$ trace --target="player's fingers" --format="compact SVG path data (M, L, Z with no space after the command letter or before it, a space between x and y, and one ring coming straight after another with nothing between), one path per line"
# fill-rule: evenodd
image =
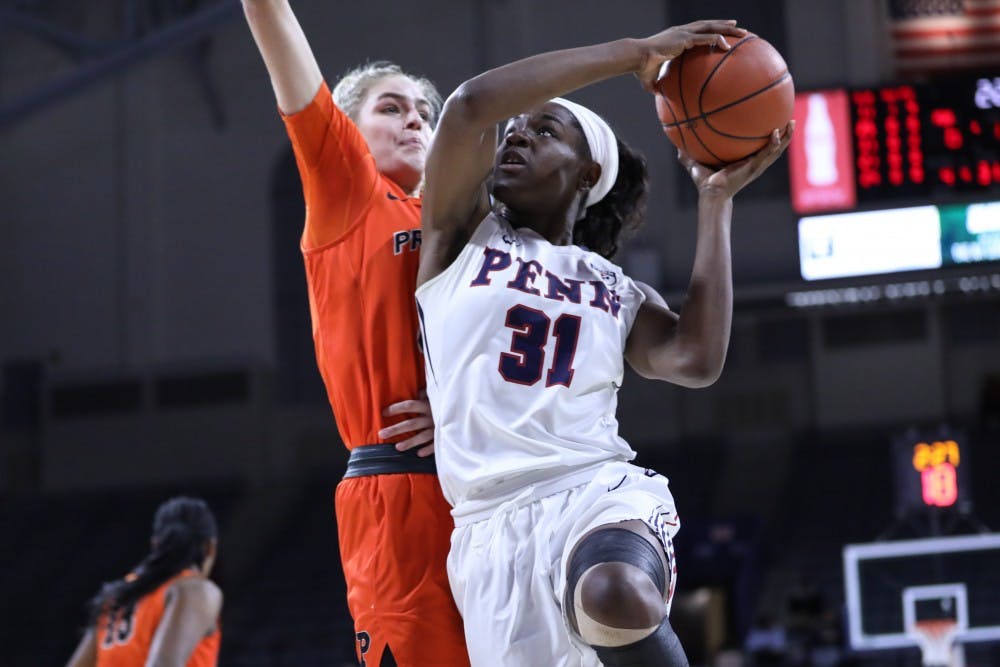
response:
M748 30L738 26L736 20L705 20L695 22L684 27L689 33L707 35L724 35L739 38L743 38L748 34Z
M794 119L782 130L775 129L772 133L769 144L755 156L753 168L761 171L777 160L787 147L790 141L794 126Z
M794 126L794 121L791 121L784 131L775 129L772 133L770 142L762 149L741 161L728 165L724 170L729 176L733 194L737 192L755 180L771 165L776 161L788 146Z
M395 444L396 451L405 451L432 442L434 437L434 429L430 428L422 431L406 439Z
M705 19L690 23L683 27L693 32L708 32L730 34L736 35L741 34L746 34L746 29L737 27L738 20L730 19L725 20L719 19Z
M411 399L394 403L383 410L383 416L392 416L409 413L416 414L431 414L429 401L425 399Z
M434 446L432 442L431 444L418 450L417 454L418 457L425 458L431 456L434 452Z
M724 51L730 50L731 46L724 36L719 34L710 34L693 34L689 39L687 48L699 46L709 46L718 48Z
M678 149L677 157L682 166L688 173L697 186L699 184L712 173L711 169L699 163L683 150Z
M643 88L648 92L652 94L656 94L656 83L662 77L665 70L665 66L668 60L660 57L650 57L646 64L635 74Z
M681 149L678 149L677 154L677 158L686 171L690 172L697 167L697 163L688 153Z
M404 420L396 424L380 429L378 434L381 439L389 439L404 434L426 429L433 429L434 423L430 417L416 417Z
M790 142L795 130L796 122L794 119L788 122L785 127L782 131L781 139L786 145Z

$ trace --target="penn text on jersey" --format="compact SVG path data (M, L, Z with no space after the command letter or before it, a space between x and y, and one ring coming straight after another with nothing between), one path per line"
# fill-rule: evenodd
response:
M579 305L585 296L593 295L587 303L592 307L604 311L617 319L621 304L620 295L613 289L608 288L603 279L586 281L560 277L545 269L539 261L533 259L527 260L520 257L511 258L510 253L487 246L483 252L484 258L479 273L470 283L470 287L488 286L492 284L491 273L514 271L514 276L506 284L506 288L556 301L568 301ZM533 285L544 275L544 293ZM512 269L512 264L516 261L517 265L516 269Z

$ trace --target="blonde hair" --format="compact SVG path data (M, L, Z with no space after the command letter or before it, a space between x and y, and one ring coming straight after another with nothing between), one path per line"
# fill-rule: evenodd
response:
M338 81L332 92L333 102L354 121L358 122L361 108L373 85L380 80L390 76L404 75L418 85L430 106L430 124L432 128L436 125L442 106L442 99L434 84L429 79L410 74L394 63L387 61L376 61L361 65L350 70Z

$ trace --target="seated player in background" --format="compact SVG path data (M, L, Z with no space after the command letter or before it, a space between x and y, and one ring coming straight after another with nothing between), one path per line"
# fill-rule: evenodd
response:
M468 663L461 622L448 585L445 564L453 522L436 476L429 405L422 393L425 381L417 343L417 318L413 297L420 245L420 191L426 152L442 100L431 82L405 73L396 64L374 63L353 69L330 92L299 23L286 0L243 0L247 21L265 63L295 155L304 190L307 212L301 243L305 264L317 361L343 442L351 451L345 478L337 485L335 503L341 557L347 585L348 605L355 624L357 657L362 664L413 667L465 667Z
M725 359L732 318L730 233L733 196L771 165L788 145L792 128L775 129L767 146L750 158L714 171L680 156L698 191L698 239L687 299L678 316L651 287L634 282L611 262L624 234L642 222L647 188L645 164L592 110L558 97L615 75L634 74L650 89L662 63L697 45L729 49L726 39L747 34L730 21L698 21L647 37L541 54L486 72L462 84L447 100L427 159L422 251L417 293L430 397L436 423L435 445L439 476L456 522L447 569L465 627L471 662L477 667L685 666L688 660L667 618L676 575L671 540L680 525L666 478L628 463L636 454L618 434L616 399L626 360L639 374L689 387L709 386L720 375ZM497 146L496 124L507 123Z
M90 623L66 667L144 667L148 665L163 666L214 667L217 663L221 634L218 624L224 596L217 585L208 579L216 558L218 532L215 518L204 500L180 496L161 504L154 517L150 552L126 577L105 584L90 603Z

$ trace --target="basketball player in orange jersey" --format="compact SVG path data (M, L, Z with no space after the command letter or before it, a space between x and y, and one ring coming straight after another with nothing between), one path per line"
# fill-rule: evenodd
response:
M461 620L451 595L445 565L453 523L436 476L429 405L420 395L426 383L416 341L417 325L414 292L420 242L420 189L426 152L441 101L431 82L408 75L393 64L377 63L357 68L342 79L331 94L299 23L286 0L242 0L249 26L264 60L295 154L304 189L307 213L301 247L305 262L317 360L343 441L351 452L345 479L337 487L335 501L341 555L347 586L348 605L354 621L358 662L366 666L463 667L468 665Z
M91 624L66 667L143 667L147 665L185 665L189 667L214 667L217 663L220 641L219 619L223 598L221 591L208 577L216 558L218 533L215 518L205 502L195 498L175 497L163 503L155 514L151 539L151 551L128 576L105 584L90 604Z

